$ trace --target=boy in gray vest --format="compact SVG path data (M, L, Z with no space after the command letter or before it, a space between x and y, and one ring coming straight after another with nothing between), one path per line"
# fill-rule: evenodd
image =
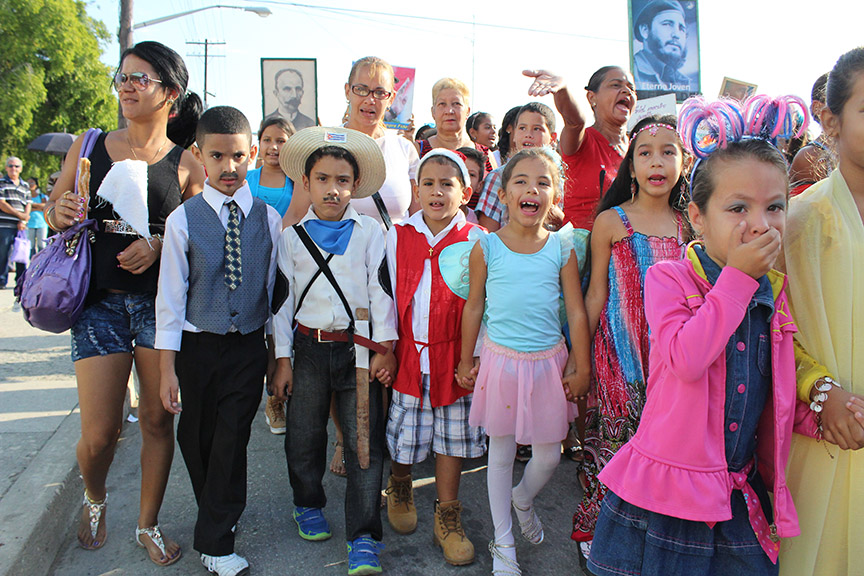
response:
M188 200L167 218L156 305L157 325L156 348L160 350L161 398L166 410L180 415L177 436L199 507L193 542L205 567L220 576L237 576L249 573L248 561L234 553L234 527L246 505L247 448L251 424L260 401L268 359L265 337L265 323L269 331L270 303L275 277L276 247L282 229L279 213L260 199L253 198L245 179L249 158L255 154L248 119L236 108L222 106L209 109L198 122L194 153L209 175L202 193Z

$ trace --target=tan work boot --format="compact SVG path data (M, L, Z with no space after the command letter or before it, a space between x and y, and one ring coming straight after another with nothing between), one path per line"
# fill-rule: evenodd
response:
M400 478L390 474L385 492L387 501L387 509L388 521L395 532L402 534L411 534L416 530L417 522L417 513L414 503L412 478L410 474Z
M286 434L286 423L285 406L284 402L277 401L274 397L268 396L266 401L265 410L265 418L272 434Z
M473 562L475 557L474 546L465 535L461 520L462 505L459 499L447 502L436 502L435 506L433 539L436 545L442 548L445 560L451 565L466 565Z

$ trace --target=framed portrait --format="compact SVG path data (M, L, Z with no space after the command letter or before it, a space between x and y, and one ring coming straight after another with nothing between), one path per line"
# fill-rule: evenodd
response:
M629 18L630 62L638 98L649 98L673 92L679 103L691 96L701 93L701 84L698 13L696 0L628 0Z
M745 82L724 77L721 86L719 96L733 99L743 103L746 99L755 94L757 88L756 84Z
M298 131L318 124L317 87L317 60L313 58L295 58L291 59L261 58L262 114L265 119L275 116L281 116L290 120Z

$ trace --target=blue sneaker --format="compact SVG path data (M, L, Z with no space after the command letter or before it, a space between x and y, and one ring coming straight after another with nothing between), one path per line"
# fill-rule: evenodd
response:
M311 508L297 506L293 513L293 517L298 526L298 531L301 538L311 541L321 541L329 539L332 535L329 525L324 516L321 508Z
M384 547L383 543L375 540L369 536L364 536L347 542L348 556L348 572L349 576L357 576L379 574L383 571L379 559L379 553Z

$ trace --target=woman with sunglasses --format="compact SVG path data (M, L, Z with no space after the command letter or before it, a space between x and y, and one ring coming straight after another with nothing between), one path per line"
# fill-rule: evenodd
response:
M91 166L89 214L85 199L73 193L77 162L66 162L46 208L46 223L59 232L88 217L97 220L98 229L92 248L91 281L84 311L71 330L73 359L77 378L82 434L76 450L85 487L83 505L77 535L80 546L88 551L103 547L107 537L105 507L107 502L106 479L121 427L124 401L133 358L140 381L139 417L142 437L140 510L135 540L146 549L151 560L158 565L171 565L181 557L181 547L161 534L158 519L174 452L173 416L163 409L159 393L159 354L155 347L155 299L165 219L182 201L202 191L205 173L189 151L202 107L198 95L187 93L188 71L179 54L157 42L143 42L123 52L114 83L127 127L100 135L90 156ZM148 163L147 208L151 239L141 238L96 192L113 163L131 159ZM82 144L80 137L69 151L69 158L77 158Z
M352 200L351 204L359 213L371 216L387 228L405 218L419 207L413 203L412 187L416 182L416 174L419 158L413 144L395 131L386 129L383 123L384 114L393 102L395 77L392 66L382 59L370 56L359 59L353 65L344 89L348 107L344 127L362 132L376 140L384 155L387 175L384 184L377 194L367 198ZM284 221L285 226L296 224L305 216L311 203L308 194L295 182L294 195Z

